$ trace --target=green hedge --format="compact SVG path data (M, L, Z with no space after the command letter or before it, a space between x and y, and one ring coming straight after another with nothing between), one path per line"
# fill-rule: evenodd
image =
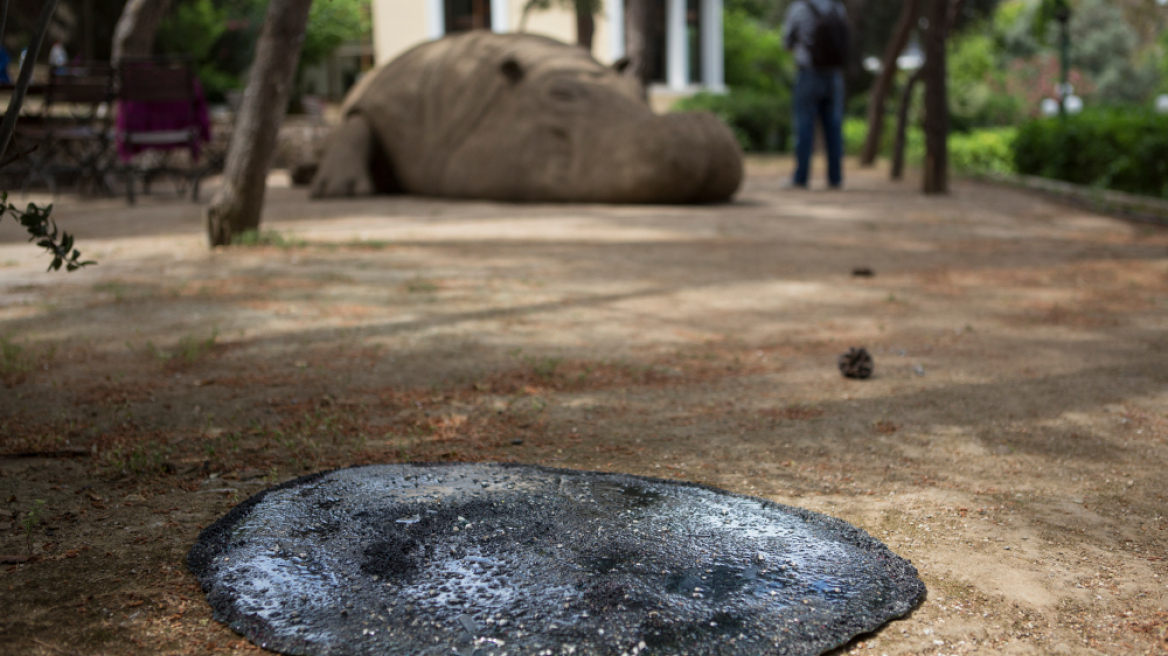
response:
M964 133L956 132L950 135L948 145L950 166L956 172L968 174L983 174L990 173L1009 174L1014 172L1014 144L1017 133L1016 128L1007 127L1003 128L987 128Z
M1050 118L1032 121L1020 127L1014 144L1014 156L1017 172L1092 186L1163 198L1168 198L1168 115L1158 115L1149 110L1128 108L1124 109L1092 109L1066 119Z
M714 113L730 126L745 151L754 152L784 152L788 150L791 135L792 111L789 97L782 95L746 89L736 89L722 94L703 92L678 101L674 107L674 111L708 111Z
M1013 144L1016 133L1016 128L985 128L964 132L952 132L948 139L949 161L952 170L961 174L1014 173L1014 161ZM859 155L867 133L867 122L862 118L846 118L843 127L845 152L850 155ZM920 166L924 158L925 147L923 131L917 126L910 126L906 132L905 160L909 165ZM890 158L896 125L885 124L881 154Z

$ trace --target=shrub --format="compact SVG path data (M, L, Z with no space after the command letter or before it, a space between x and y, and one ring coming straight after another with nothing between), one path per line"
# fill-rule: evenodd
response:
M794 79L794 57L783 47L778 29L770 29L740 9L726 9L723 16L724 44L724 73L726 85L735 90L748 89L780 96L789 95Z
M1007 91L1008 78L998 66L997 50L992 37L981 33L974 32L958 36L950 41L948 57L949 69L949 100L952 126L955 130L966 131L977 127L1015 125L1025 109L1021 95Z
M843 127L844 150L847 155L859 155L866 137L868 128L866 120L860 118L850 117L845 119ZM910 121L907 127L905 142L905 161L910 164L916 165L923 161L924 147L924 138L922 129ZM880 146L880 154L891 159L893 152L893 147L895 138L897 117L893 114L886 118Z
M730 126L744 150L756 152L773 151L786 151L792 128L792 110L789 97L748 89L732 89L729 93L719 94L703 92L681 100L675 106L675 111L708 111L715 114Z
M843 124L843 130L844 152L849 155L859 155L863 147L864 142L866 138L868 126L866 120L862 118L852 117L845 117ZM884 131L889 132L887 124Z
M983 129L965 133L951 133L948 142L948 146L951 168L956 172L968 174L978 174L993 173L1008 174L1014 172L1014 154L1013 147L1017 129L1008 127Z
M682 100L673 107L677 111L708 111L714 113L730 126L744 150L758 152L787 150L792 128L791 86L793 82L793 58L783 47L777 30L769 29L739 7L728 7L724 13L725 81L730 91L724 95L704 92Z
M1103 188L1159 197L1168 198L1168 115L1158 115L1147 109L1126 108L1122 109L1089 109L1075 116L1034 120L1019 128L1014 145L1014 160L1018 172Z
M259 29L265 17L266 0L173 0L171 9L158 27L155 49L158 54L188 54L194 59L200 80L209 100L222 101L230 90L241 88L246 71L250 66ZM332 51L344 42L359 39L371 32L371 17L368 0L330 0L312 4L298 62L298 76L308 66L324 61Z
M1014 159L1013 144L1016 133L1016 128L986 128L969 132L952 132L948 138L949 163L953 171L964 174L1014 173ZM918 166L923 162L925 149L923 130L918 126L909 125L906 135L904 160L908 165ZM845 152L853 156L860 152L867 132L867 124L863 119L850 118L845 120L844 127ZM886 126L883 149L891 157L895 126Z

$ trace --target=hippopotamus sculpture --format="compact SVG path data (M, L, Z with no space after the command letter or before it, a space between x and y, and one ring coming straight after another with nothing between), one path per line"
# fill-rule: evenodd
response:
M639 82L597 62L582 49L544 37L524 34L499 34L478 30L420 45L366 75L348 95L341 110L345 120L331 138L311 187L314 198L401 192L433 196L518 201L642 203L701 203L727 200L738 189L743 175L741 151L731 131L713 115L700 113L656 115L645 102Z

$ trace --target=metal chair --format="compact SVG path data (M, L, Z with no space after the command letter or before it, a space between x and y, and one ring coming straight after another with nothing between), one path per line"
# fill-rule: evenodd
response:
M92 181L95 189L113 189L108 177L113 167L111 122L114 85L114 68L102 61L53 68L46 86L40 115L20 128L20 137L36 144L38 148L32 154L23 186L25 193L34 179L43 179L54 196L58 191L58 178L73 178Z
M189 58L152 58L148 59L125 59L119 64L118 109L116 136L119 154L122 160L128 202L135 203L135 178L142 177L144 193L148 193L152 178L165 174L177 175L190 183L192 200L197 202L200 181L206 169L198 164L201 145L209 139L209 121L205 103ZM167 162L172 153L185 151L189 157L186 166L178 169ZM151 152L155 157L155 161L136 166L135 161L142 152Z

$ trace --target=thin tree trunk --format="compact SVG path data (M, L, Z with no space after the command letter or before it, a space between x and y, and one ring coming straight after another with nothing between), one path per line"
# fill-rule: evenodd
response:
M0 0L0 39L1 41L5 33L6 22L9 4L9 0ZM55 4L54 9L55 11Z
M855 79L861 72L863 58L859 55L859 49L856 45L856 35L864 33L868 29L869 17L868 6L870 0L843 0L851 28L851 37L852 47L845 65L845 75L847 79Z
M270 0L263 25L257 42L255 59L250 72L226 159L223 186L213 199L206 215L209 242L213 246L230 244L234 236L259 227L266 188L266 178L276 144L278 133L292 89L312 0Z
M111 60L116 63L124 57L149 56L153 54L153 48L156 32L170 5L171 0L127 0L115 28L111 51Z
M589 52L593 51L592 50L595 27L594 17L588 2L575 2L576 8L576 22L577 44Z
M892 163L889 177L893 180L900 180L903 176L904 156L908 117L911 107L913 90L922 78L923 69L917 69L909 79L902 90L898 112L896 129L893 147Z
M901 13L892 38L886 48L880 73L872 87L867 113L868 130L861 153L860 165L867 167L874 165L882 139L886 99L897 71L897 60L903 51L917 22L920 4L919 0L904 0Z
M82 23L83 27L82 56L83 60L89 62L94 60L94 48L93 27L94 23L93 0L82 0Z
M650 23L650 0L625 0L625 51L630 63L625 69L625 74L639 80L646 89L651 81L652 69L652 44Z
M32 73L39 55L50 22L59 0L46 0L42 8L28 46L25 60L22 65L6 112L0 124L0 157L5 153L16 129L16 124L29 85L31 81ZM8 2L4 1L3 18L0 18L0 28L6 25Z
M924 125L926 152L924 165L923 190L925 194L940 194L948 192L948 163L947 140L949 129L949 112L947 96L947 72L945 47L951 13L951 3L947 0L929 0L928 27L925 37L925 52L926 60L923 67L925 84L925 121Z

